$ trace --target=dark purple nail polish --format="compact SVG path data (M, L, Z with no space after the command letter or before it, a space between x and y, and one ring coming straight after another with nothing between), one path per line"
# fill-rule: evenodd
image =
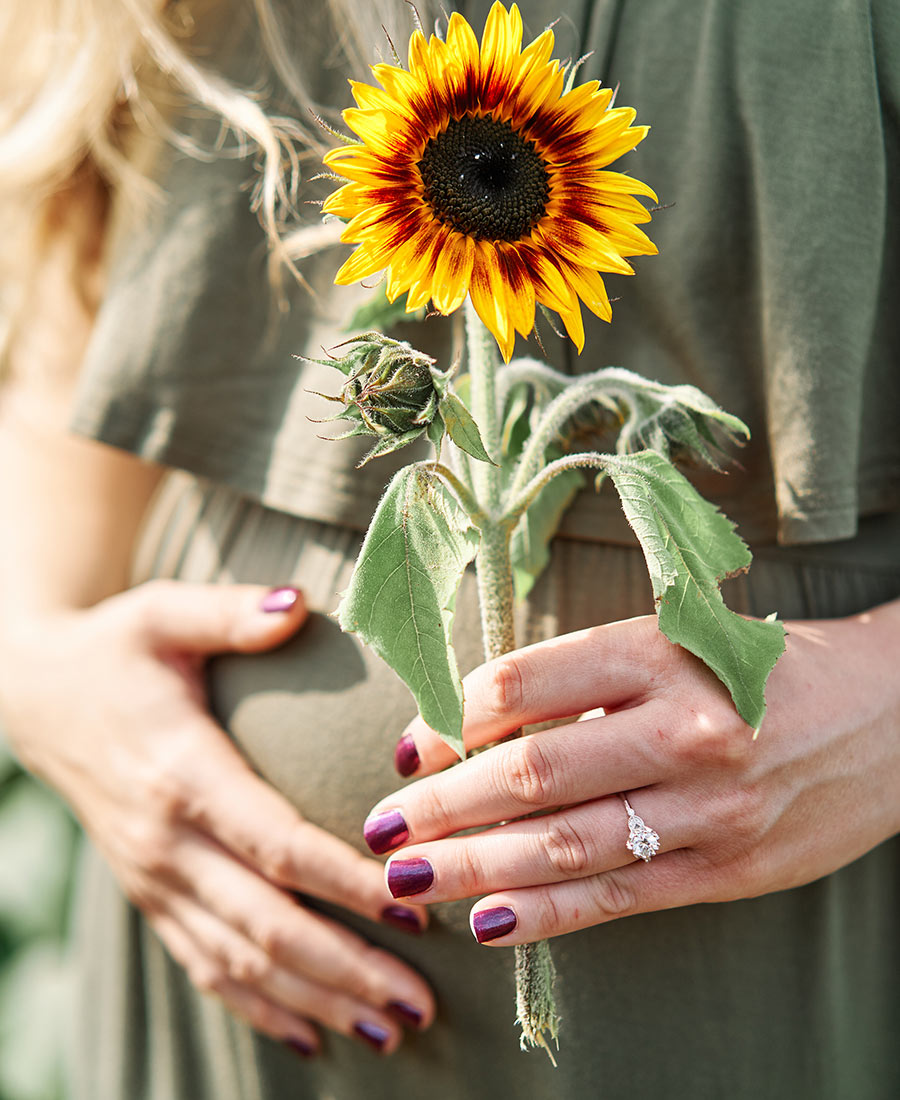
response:
M413 738L408 734L404 734L399 741L395 749L394 760L395 769L402 777L409 777L419 768L420 760Z
M295 1053L306 1059L311 1058L317 1053L316 1049L302 1040L295 1038L290 1038L285 1041L285 1045Z
M513 931L517 925L517 918L515 912L509 907L501 906L476 912L472 918L472 925L475 937L479 943L484 943L505 935Z
M402 931L419 934L423 931L422 926L414 911L405 907L397 905L388 905L381 912L381 919Z
M407 897L422 893L430 888L434 880L434 873L432 865L425 858L413 858L411 859L395 859L389 864L387 877L388 887L394 897Z
M382 1052L389 1039L390 1032L379 1025L368 1021L359 1021L353 1026L354 1033L376 1051Z
M409 831L402 813L398 810L389 810L370 817L364 824L364 837L371 850L376 854L383 854L405 842L409 837Z
M271 590L260 603L260 610L269 613L290 611L296 604L300 594L298 589L288 586L282 586Z
M386 1009L398 1022L405 1026L415 1029L421 1028L424 1017L424 1014L414 1006L407 1002L399 1001L392 1001L387 1004Z

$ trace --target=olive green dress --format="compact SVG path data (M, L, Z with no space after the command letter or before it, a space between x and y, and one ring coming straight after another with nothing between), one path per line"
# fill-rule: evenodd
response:
M620 167L653 184L666 205L649 228L661 255L641 262L636 279L610 278L614 324L591 324L582 358L545 330L546 348L558 366L575 372L614 362L667 382L694 382L750 424L754 438L730 474L702 474L697 481L737 522L756 552L751 573L725 586L730 606L749 614L815 617L848 615L900 595L900 341L895 302L900 283L896 190L900 107L900 17L889 3L705 0L569 0L557 28L560 56L594 50L583 73L615 85L654 130ZM91 850L85 852L76 913L82 1002L73 1015L71 1087L74 1100L349 1100L401 1096L464 1100L513 1097L882 1100L899 1095L900 866L894 840L818 883L752 900L643 915L562 937L554 943L563 1026L558 1070L540 1054L518 1051L510 950L478 947L468 929L469 902L434 907L429 932L417 939L334 909L339 918L419 968L437 992L438 1021L387 1059L352 1041L326 1033L322 1056L308 1063L234 1020L215 1000L198 995ZM307 418L325 414L312 390L334 391L337 376L291 357L333 343L361 291L329 288L342 249L303 266L317 297L290 289L291 313L274 325L259 227L247 207L247 164L234 160L207 164L162 149L156 172L172 197L143 228L123 223L109 293L88 358L75 424L77 430L177 468L154 504L135 563L135 577L302 585L315 614L296 639L274 653L212 661L209 680L212 708L256 768L314 821L362 849L361 826L370 806L401 783L392 769L393 746L415 707L398 678L328 617L348 579L364 527L391 468L389 459L355 472L356 442L325 443ZM577 500L517 626L520 643L652 610L652 596L640 552L607 492ZM320 66L329 32L319 8L303 14L305 32L298 42L315 96L345 104L341 72ZM464 670L481 661L474 583L467 575L458 605L456 641ZM449 355L453 324L433 320L401 334ZM520 5L532 35L560 13L537 0ZM241 29L229 24L219 55L249 64ZM479 32L487 3L463 5Z

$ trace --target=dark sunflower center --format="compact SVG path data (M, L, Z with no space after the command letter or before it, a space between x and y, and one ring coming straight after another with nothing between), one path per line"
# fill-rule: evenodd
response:
M522 136L507 123L487 117L465 117L451 120L447 128L428 141L419 163L426 202L439 220L476 239L515 241L528 234L544 213L549 196L549 179L547 170L533 143Z

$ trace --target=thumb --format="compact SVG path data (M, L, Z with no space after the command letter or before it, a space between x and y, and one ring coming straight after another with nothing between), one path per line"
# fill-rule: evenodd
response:
M255 585L206 585L167 580L153 580L135 588L128 595L135 603L141 629L151 646L158 649L172 649L204 655L233 651L254 652L270 649L287 640L307 619L307 609L301 591L291 586L270 587Z

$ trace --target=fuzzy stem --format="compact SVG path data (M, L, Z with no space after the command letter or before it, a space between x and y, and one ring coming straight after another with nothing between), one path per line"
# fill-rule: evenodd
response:
M439 477L453 494L474 525L480 529L487 521L487 517L473 493L453 471L443 464L438 462L427 460L414 464L426 472Z
M477 498L488 515L481 528L481 541L476 561L485 660L490 660L515 648L513 612L513 583L510 550L511 523L500 514L502 495L501 467L477 461L472 470ZM553 995L555 972L547 941L515 947L517 999L517 1021L522 1029L521 1044L524 1050L527 1044L542 1046L555 1066L555 1059L545 1036L546 1031L555 1042L558 1030L558 1016ZM496 389L497 351L493 338L476 314L471 299L466 300L468 365L471 381L471 400L473 417L478 425L487 451L495 460L500 458L501 428Z

